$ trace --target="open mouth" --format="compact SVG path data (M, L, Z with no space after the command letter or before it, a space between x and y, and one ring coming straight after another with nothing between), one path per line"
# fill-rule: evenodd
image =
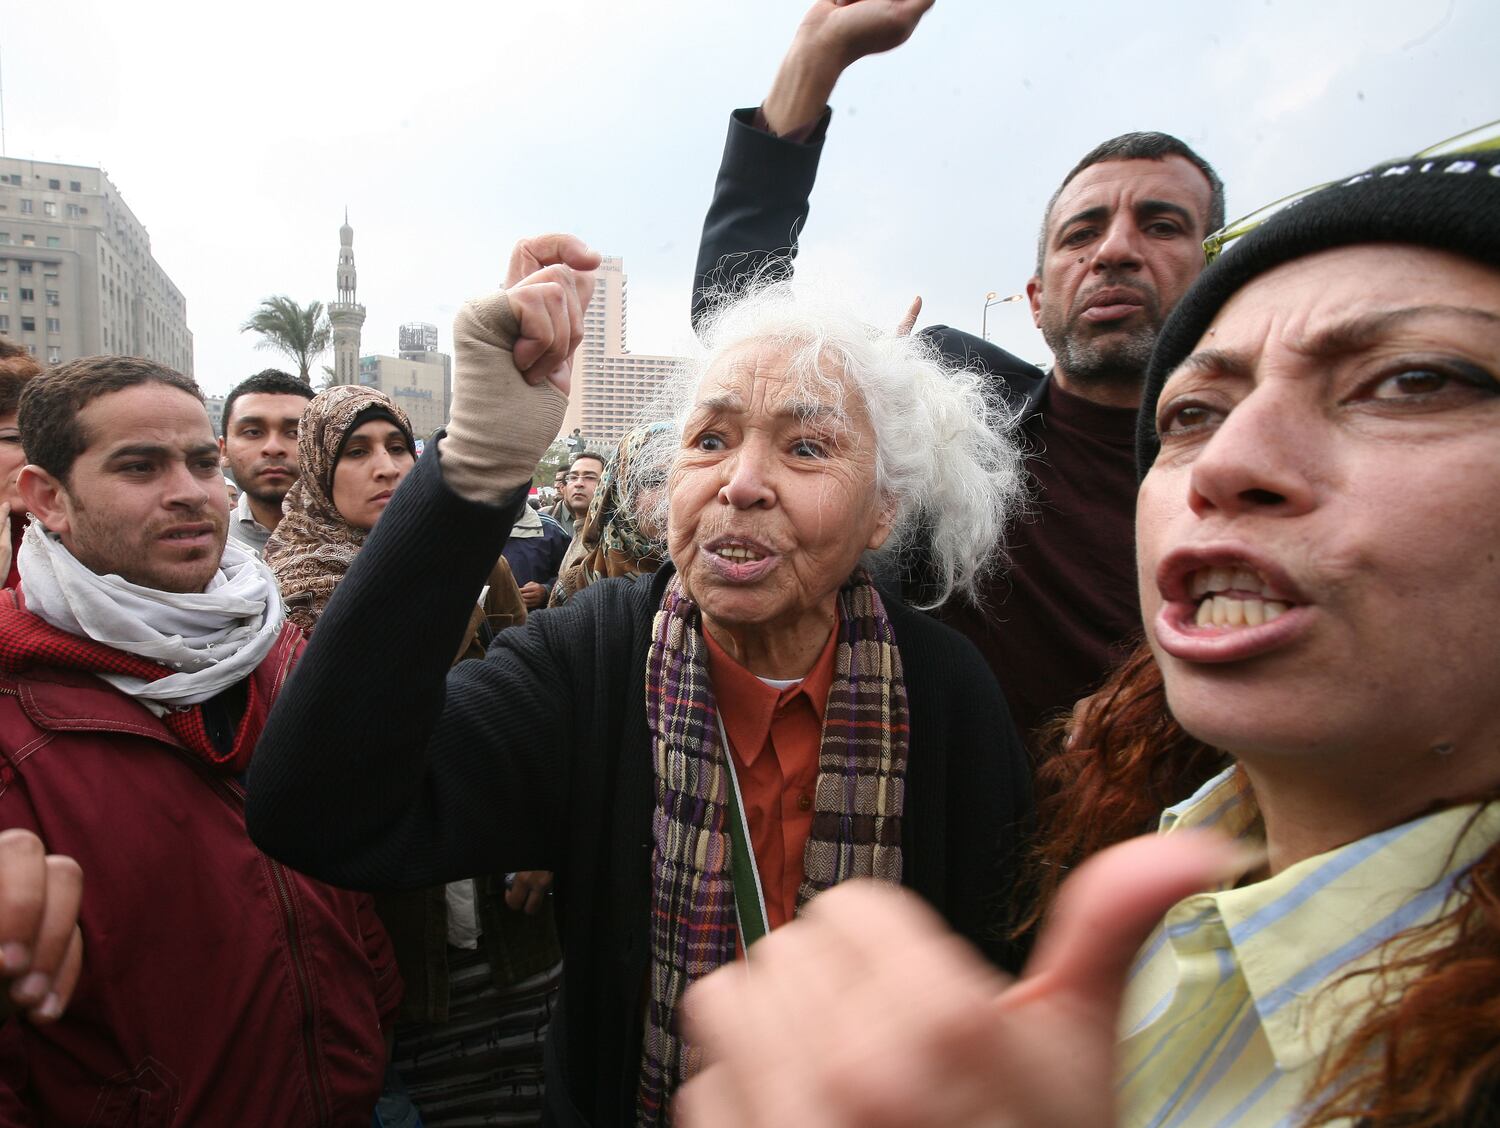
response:
M1192 623L1198 627L1229 630L1257 626L1274 621L1297 605L1275 589L1267 579L1254 569L1242 566L1236 567L1213 566L1199 568L1188 576L1188 588L1192 599L1199 603Z
M170 542L185 542L196 541L212 534L214 528L210 525L199 525L197 526L189 526L170 530L162 534L159 539Z

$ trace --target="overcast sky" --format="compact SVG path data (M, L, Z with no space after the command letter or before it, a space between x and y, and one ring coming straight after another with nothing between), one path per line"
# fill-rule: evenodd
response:
M7 154L104 167L150 233L155 256L186 296L198 381L214 392L275 361L236 328L267 294L330 301L344 205L354 226L360 297L368 309L363 352L393 352L401 321L435 321L445 350L456 304L497 284L514 238L543 230L575 230L602 251L623 256L630 283L629 346L638 353L682 350L694 255L731 108L759 103L805 5L804 0L436 0L403 4L270 0L244 4L53 2L0 7ZM916 292L926 299L924 318L978 331L985 292L1019 292L1029 273L1041 208L1063 173L1097 141L1132 128L1170 131L1192 144L1225 176L1232 216L1296 189L1413 150L1500 116L1500 5L1491 0L1162 0L1150 5L939 0L904 48L856 63L834 94L835 114L799 262L802 273L845 288L877 320L894 320ZM991 310L991 338L1033 360L1046 357L1023 302Z

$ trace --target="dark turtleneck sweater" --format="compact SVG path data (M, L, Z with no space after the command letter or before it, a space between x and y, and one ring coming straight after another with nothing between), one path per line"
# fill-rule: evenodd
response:
M1033 510L1010 533L1010 565L984 585L982 608L953 602L939 616L976 644L1000 682L1019 732L1034 753L1036 726L1091 692L1125 653L1140 627L1133 544L1136 482L1134 455L1136 409L1102 406L1063 390L1052 381L1038 412L1022 426L1031 456L1026 464L1037 485Z

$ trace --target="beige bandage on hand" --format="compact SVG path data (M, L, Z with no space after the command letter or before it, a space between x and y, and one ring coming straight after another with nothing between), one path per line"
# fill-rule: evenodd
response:
M456 316L453 327L455 362L450 420L440 450L444 478L455 492L468 500L496 504L525 482L529 482L541 457L560 429L569 400L552 380L529 384L516 366L513 350L521 327L504 290L463 304Z

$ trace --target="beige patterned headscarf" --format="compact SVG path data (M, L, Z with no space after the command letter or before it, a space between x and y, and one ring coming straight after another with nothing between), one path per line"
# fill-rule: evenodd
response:
M412 442L411 420L379 390L340 384L310 400L300 420L298 441L299 477L283 501L283 517L267 543L263 557L276 575L289 619L310 634L338 583L345 575L367 534L344 519L331 500L336 459L357 418L373 407L392 420Z

